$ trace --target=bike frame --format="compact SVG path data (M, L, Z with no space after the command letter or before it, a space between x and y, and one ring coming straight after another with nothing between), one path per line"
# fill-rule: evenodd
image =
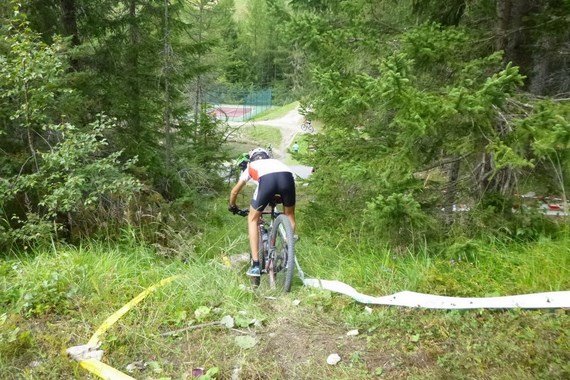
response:
M259 261L260 259L261 272L267 274L273 274L269 276L270 287L275 288L275 282L274 271L272 271L274 263L274 246L275 242L270 242L269 240L274 223L276 217L282 213L276 211L276 203L270 203L271 211L263 211L258 224L259 234L259 243L258 245L260 249L258 253ZM264 215L270 215L270 221L268 222L264 217Z
M288 218L281 212L275 209L280 202L280 197L276 197L274 201L269 203L270 211L262 211L258 223L258 258L259 256L261 274L259 277L252 277L252 282L255 287L261 285L261 275L268 274L269 285L271 289L276 289L278 273L285 269L284 276L284 287L286 291L290 290L291 283L294 267L294 243L292 231ZM235 212L243 217L249 214L249 209L243 209ZM285 255L281 258L282 246L282 238L292 243L285 243ZM281 236L279 246L280 248L276 247L278 236ZM287 231L284 226L285 220L289 226ZM270 220L265 216L270 215ZM276 252L280 252L279 256Z
M301 124L301 130L304 131L311 133L315 132L314 131L314 127L312 125L312 123L306 120Z

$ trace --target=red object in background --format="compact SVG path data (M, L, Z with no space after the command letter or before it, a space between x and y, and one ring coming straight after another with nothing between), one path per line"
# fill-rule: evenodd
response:
M561 211L562 208L561 205L555 204L548 204L548 206L549 210L554 211Z
M231 118L240 117L246 114L249 114L252 110L252 108L248 107L218 107L212 110L215 112L216 116L221 117L229 117Z

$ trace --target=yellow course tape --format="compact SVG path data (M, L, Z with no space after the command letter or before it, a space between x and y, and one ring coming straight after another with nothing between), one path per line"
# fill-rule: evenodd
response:
M98 376L103 379L114 380L134 380L134 378L125 374L122 372L98 360L94 359L88 359L79 362L82 367L93 374Z
M152 292L159 288L168 284L180 276L176 275L164 279L146 289L106 319L96 331L86 345L68 348L68 353L78 361L80 365L88 371L104 379L111 380L118 380L133 379L133 378L114 368L102 362L96 358L90 357L88 355L95 352L99 347L101 342L100 338L114 323ZM79 356L72 355L73 352L82 352Z
M125 314L133 307L135 306L141 301L149 294L154 291L158 288L168 284L180 276L172 276L162 280L158 283L151 286L142 292L118 310L106 319L93 335L89 341L87 345L93 346L97 346L100 340L100 336L104 334L113 324Z
M409 292L401 292L390 296L380 297L372 297L358 293L355 289L348 285L338 281L311 279L306 279L298 263L296 261L297 268L305 286L311 286L325 289L347 295L360 302L374 304L447 309L462 308L551 308L570 307L570 291L532 294L506 297L476 298L463 298L445 297ZM78 361L81 366L91 373L107 380L133 380L135 379L114 368L101 362L103 351L98 349L101 343L101 336L125 314L155 290L172 282L180 276L176 275L164 279L146 289L106 319L96 331L87 344L68 348L67 352L74 359ZM223 261L225 266L231 266L230 258L224 257ZM479 301L485 302L480 304Z

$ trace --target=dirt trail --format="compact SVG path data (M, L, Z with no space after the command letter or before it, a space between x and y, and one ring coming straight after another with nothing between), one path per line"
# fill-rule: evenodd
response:
M297 134L302 133L300 127L304 118L299 112L299 108L295 108L282 117L276 119L252 121L238 122L229 122L228 124L233 127L240 127L245 128L257 125L264 125L279 128L282 135L282 139L280 144L278 147L274 147L273 152L275 157L282 160L286 159L288 155L287 148L291 143Z
M305 118L299 113L299 108L297 107L289 112L281 118L254 121L236 122L228 122L228 126L236 128L247 128L258 125L268 126L278 128L281 132L282 137L281 142L278 147L273 147L273 155L274 157L283 161L289 161L290 155L288 152L288 148L298 134L307 133L300 130L300 127ZM312 168L304 165L290 165L291 169L297 177L304 179L308 178L312 172Z

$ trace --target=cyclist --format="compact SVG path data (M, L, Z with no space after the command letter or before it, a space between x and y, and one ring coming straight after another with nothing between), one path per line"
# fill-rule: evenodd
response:
M272 159L267 151L262 148L255 148L249 154L249 163L230 193L228 210L233 213L237 213L239 209L236 204L237 197L248 181L251 180L257 183L257 187L253 195L250 206L248 217L248 227L249 239L253 263L251 267L247 272L248 276L259 277L261 271L259 263L258 241L259 237L258 224L263 211L276 194L280 195L283 203L284 213L290 220L294 232L295 229L295 207L296 199L295 184L293 174L289 167L276 159Z
M247 165L249 161L249 156L247 153L243 153L238 157L237 157L232 166L231 169L229 178L232 180L235 174L238 180L241 174L247 167Z
M313 132L312 121L307 119L305 119L302 125L302 130L310 132Z
M240 170L240 174L247 168L247 164L249 161L249 155L246 153L242 153L236 160L236 166L238 166Z

